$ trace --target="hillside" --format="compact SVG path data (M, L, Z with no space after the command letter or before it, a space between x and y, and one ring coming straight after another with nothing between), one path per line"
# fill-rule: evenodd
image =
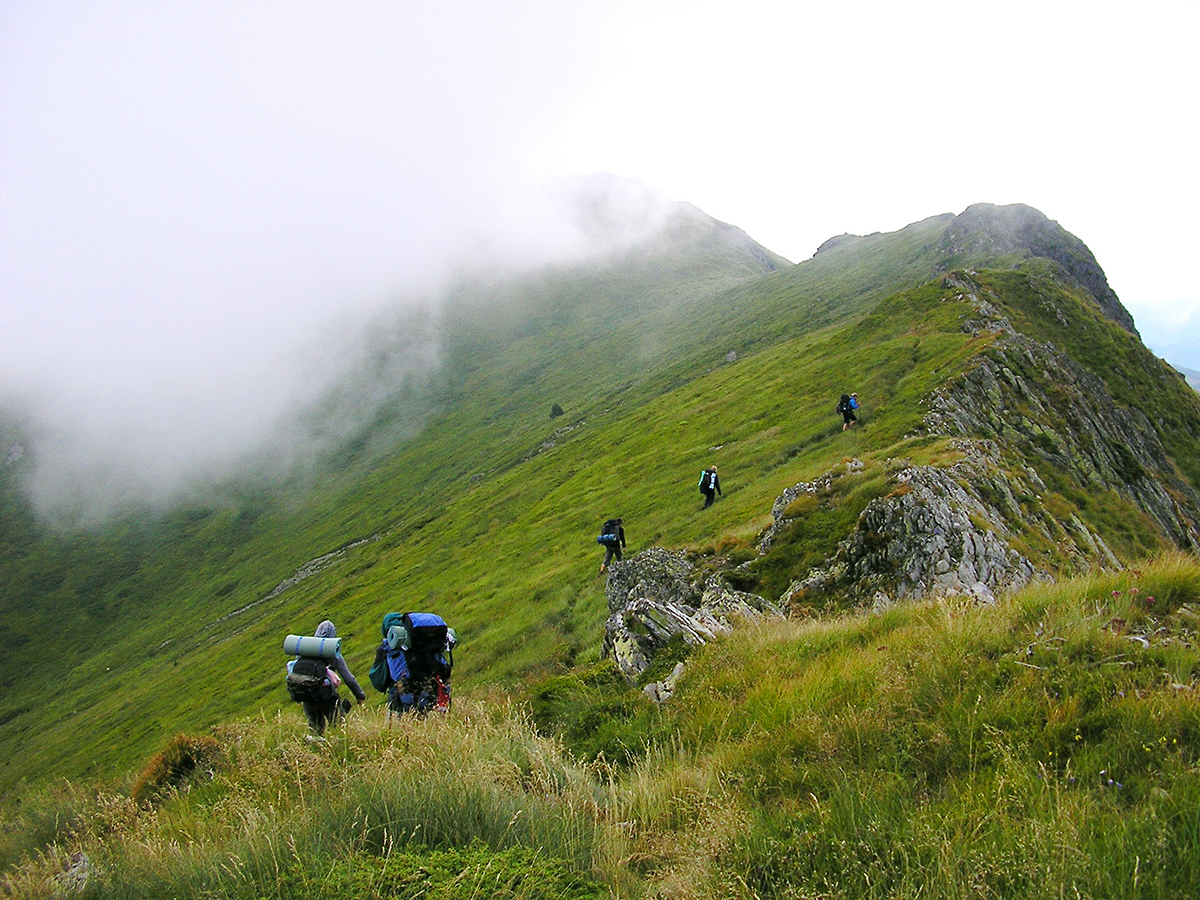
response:
M739 232L683 206L657 237L591 263L460 285L438 314L440 367L423 382L395 386L368 425L287 486L231 479L219 502L208 499L158 515L137 515L90 530L60 531L39 521L21 493L21 475L36 463L36 449L15 428L11 444L30 448L2 470L0 633L10 651L0 709L0 784L126 772L173 734L288 706L279 682L281 636L334 618L356 674L365 679L382 612L416 607L440 611L464 638L455 677L464 695L599 662L607 604L594 534L608 515L623 515L634 551L654 545L685 549L746 588L815 612L864 602L845 575L870 554L871 534L855 528L869 506L897 492L896 475L912 466L932 466L971 484L963 440L993 441L989 486L1016 485L1015 504L973 524L1003 539L1041 577L1115 566L1194 541L1200 404L1139 342L1107 297L1094 295L1098 267L1072 237L1029 208L983 207L921 221L896 233L834 239L807 261L792 267ZM771 510L783 490L844 471L847 458L863 463L857 474L832 476L812 507L777 524ZM700 467L719 463L726 492L714 509L701 512L694 486ZM860 429L843 434L832 405L850 387L866 401ZM871 590L910 595L884 570ZM771 525L786 526L767 554L756 547ZM1072 373L1078 387L1065 396L1062 373Z
M906 604L879 614L763 623L694 653L679 691L665 707L616 688L598 665L545 681L533 703L541 727L558 726L567 743L541 735L521 710L494 693L460 701L449 717L388 723L380 711L356 714L324 744L309 743L296 714L256 716L175 738L141 768L132 793L67 784L28 796L0 836L0 895L15 897L423 898L777 898L827 896L854 898L1185 898L1198 882L1200 810L1197 623L1200 619L1200 563L1178 555L1129 572L1026 589L989 606L953 599Z

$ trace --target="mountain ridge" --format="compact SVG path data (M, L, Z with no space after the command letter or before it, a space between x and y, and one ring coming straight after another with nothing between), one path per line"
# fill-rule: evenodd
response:
M870 502L891 491L888 457L931 463L952 452L950 437L921 432L925 411L917 403L997 339L995 329L964 330L962 316L978 318L957 298L941 302L947 276L937 249L953 217L935 216L896 232L828 244L814 259L790 267L715 221L687 230L690 212L676 221L695 239L642 245L601 261L501 282L464 284L442 316L445 364L431 379L432 412L420 432L387 442L386 424L370 425L326 463L333 474L299 495L236 493L227 505L185 507L90 534L56 535L7 513L0 628L18 650L19 671L7 675L8 698L0 707L0 742L9 760L0 778L8 783L31 774L23 760L47 759L82 722L106 748L101 756L72 747L43 774L107 772L146 752L164 730L279 707L277 634L303 628L318 608L334 617L360 675L382 611L418 605L441 609L467 639L461 658L462 682L518 683L533 673L597 659L608 605L594 575L593 528L611 513L625 514L637 549L659 543L692 549L711 571L734 572L768 524L780 489L818 478L846 454L867 459L865 474L838 484L837 502L804 517L810 533L794 535L758 567L756 586L782 594L796 577L833 558ZM687 507L692 470L719 460L727 493L708 518ZM1170 544L1139 512L1133 536L1111 538L1113 553L1127 560ZM831 403L847 384L856 384L868 404L861 430L842 436ZM1079 281L1055 261L1019 274L1048 297L1079 291ZM229 656L226 691L217 697L187 694L189 672ZM68 643L79 662L65 677L45 657L53 622L79 622ZM1163 407L1174 462L1197 416L1181 399L1179 412ZM1107 533L1131 500L1112 499L1110 508L1080 515L1088 530ZM65 678L73 708L46 710L29 700ZM290 582L309 562L342 550L335 563ZM28 458L6 469L6 496L16 504L16 473ZM1137 355L1126 377L1136 389L1149 362ZM1028 270L1035 259L1009 251L1008 263ZM1180 473L1194 488L1197 467L1186 459ZM939 295L921 300L914 284Z

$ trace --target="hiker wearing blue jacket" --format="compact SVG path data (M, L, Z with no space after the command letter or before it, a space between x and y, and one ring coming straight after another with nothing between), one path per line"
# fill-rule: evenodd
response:
M843 415L844 422L843 427L843 431L847 430L858 420L855 411L859 408L858 393L842 394L836 409L837 412Z
M329 699L303 701L302 705L310 726L317 735L322 735L326 725L335 722L347 713L351 707L350 700L338 696L338 683L345 684L353 694L360 705L367 697L350 670L340 651L329 666L329 671L334 674L328 679L331 690ZM331 620L324 620L318 626L315 632L316 638L336 638L336 629Z

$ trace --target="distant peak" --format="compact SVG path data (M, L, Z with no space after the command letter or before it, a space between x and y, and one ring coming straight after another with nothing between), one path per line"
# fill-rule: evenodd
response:
M584 244L594 253L625 252L651 249L660 252L665 243L677 247L690 246L710 253L722 250L746 256L757 271L770 271L791 265L789 261L759 244L741 229L716 219L691 203L675 199L659 189L638 180L601 172L589 175L560 179L552 189L559 206L565 211L570 227L579 234Z
M1072 278L1091 295L1105 315L1131 333L1137 334L1133 319L1110 286L1103 270L1084 242L1038 210L1025 204L998 205L979 202L970 206L951 221L938 243L938 251L948 258L946 268L955 267L964 256L976 259L1017 254L1049 259L1061 265Z

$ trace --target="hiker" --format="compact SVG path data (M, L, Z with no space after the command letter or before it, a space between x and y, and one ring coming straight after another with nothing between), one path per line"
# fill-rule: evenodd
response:
M721 489L716 465L713 465L702 471L699 483L699 490L705 497L705 502L703 508L707 509L714 503L714 494L721 494Z
M422 716L432 710L447 711L450 705L450 677L453 665L453 650L457 644L457 635L439 615L427 613L393 613L383 616L381 627L383 639L376 653L375 663L369 672L372 685L387 696L389 714L411 712Z
M614 558L619 562L622 558L622 550L626 544L625 535L622 524L623 520L618 517L606 521L603 525L600 534L597 538L597 542L607 548L604 560L600 567L600 572L604 573Z
M858 397L857 393L853 393L842 395L836 408L837 412L843 415L844 422L843 427L844 432L855 423L857 419L855 412L859 407Z
M288 666L287 684L290 696L301 703L312 731L319 736L323 734L326 725L340 720L351 708L350 700L339 697L338 686L345 683L360 704L365 701L366 695L351 672L341 652L334 622L325 619L317 627L313 639L302 639L290 635L285 642L285 650L291 649L298 655Z

